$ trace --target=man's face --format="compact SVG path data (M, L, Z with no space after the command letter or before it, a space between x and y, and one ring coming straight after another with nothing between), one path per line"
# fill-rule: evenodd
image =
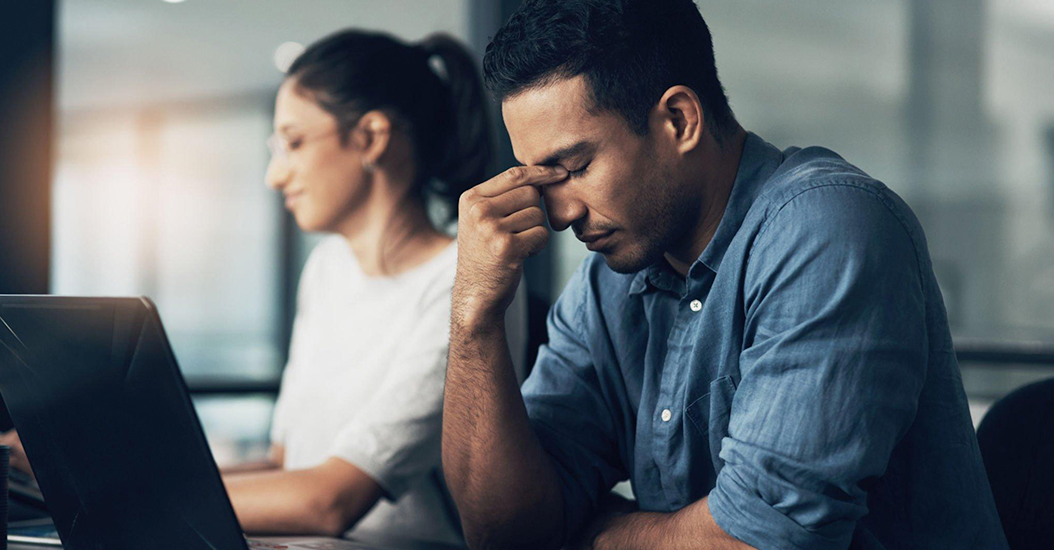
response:
M516 158L525 165L560 165L570 172L569 177L558 183L544 186L541 190L547 207L550 225L558 232L570 227L589 249L603 254L608 265L617 272L628 273L638 271L659 260L674 240L685 234L694 205L678 198L675 166L680 160L655 130L642 137L634 133L623 118L614 112L593 110L588 84L582 76L559 80L543 87L529 89L506 99L501 106Z

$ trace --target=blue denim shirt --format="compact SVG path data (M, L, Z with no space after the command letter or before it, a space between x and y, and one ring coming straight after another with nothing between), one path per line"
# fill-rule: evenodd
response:
M583 262L549 314L549 337L523 390L529 417L561 480L569 533L579 529L601 496L620 480L630 479L641 510L673 512L709 495L709 508L721 529L758 549L1003 549L1006 545L977 445L943 304L920 225L908 207L894 193L826 148L779 150L750 133L725 213L713 239L683 279L663 263L634 274L616 274L594 253Z

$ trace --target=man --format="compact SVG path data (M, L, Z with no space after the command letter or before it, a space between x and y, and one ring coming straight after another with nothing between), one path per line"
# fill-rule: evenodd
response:
M469 543L474 548L556 548L563 544L595 548L757 548L761 549L1006 548L979 454L940 296L921 228L908 207L891 191L832 152L821 148L778 150L737 124L717 77L709 31L691 0L528 0L495 37L484 58L485 80L499 98L515 154L522 164L463 194L460 205L459 251L443 429L443 463ZM584 261L549 314L549 337L520 396L500 325L526 257L544 246L548 236L539 200L544 199L553 229L572 228L594 253ZM611 510L604 496L616 482L630 478L640 511Z

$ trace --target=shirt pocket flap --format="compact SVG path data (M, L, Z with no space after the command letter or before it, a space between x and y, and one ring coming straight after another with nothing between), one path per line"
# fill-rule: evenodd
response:
M709 416L710 391L690 403L686 408L685 414L702 436L707 436L709 429L709 424L708 420Z
M735 392L735 383L730 376L722 376L710 382L710 391L704 395L694 400L686 407L685 414L701 435L708 443L712 461L716 471L720 470L721 463L719 456L722 439L727 436L732 399Z

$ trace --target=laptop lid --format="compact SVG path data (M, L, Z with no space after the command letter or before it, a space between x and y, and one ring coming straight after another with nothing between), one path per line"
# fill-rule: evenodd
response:
M0 392L22 441L65 548L73 550L104 548L137 550L158 549L246 550L246 544L155 308L146 298L77 298L46 296L0 296Z

